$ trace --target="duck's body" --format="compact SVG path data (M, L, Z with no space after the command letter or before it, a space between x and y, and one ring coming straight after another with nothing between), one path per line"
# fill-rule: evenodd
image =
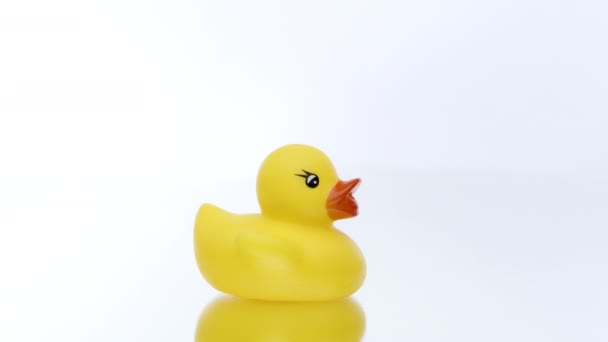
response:
M352 195L361 180L340 181L331 162L321 151L307 145L288 145L274 151L264 161L258 174L257 193L262 213L238 215L230 213L210 204L200 206L196 219L194 236L196 260L202 274L212 286L223 292L245 298L282 301L306 301L335 299L349 296L361 286L365 277L365 262L360 250L351 239L333 226L335 220L356 216L358 212L357 204Z
M259 214L250 214L238 215L227 212L213 205L205 204L200 209L196 218L195 229L196 258L200 269L211 285L223 292L246 298L287 301L296 300L325 300L345 297L355 292L361 285L365 276L365 262L359 249L351 239L340 231L331 226L317 227L290 223L267 218Z

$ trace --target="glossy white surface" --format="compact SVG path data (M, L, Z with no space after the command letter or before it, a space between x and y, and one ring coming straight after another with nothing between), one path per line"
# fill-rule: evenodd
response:
M361 216L337 225L357 241L368 259L368 279L355 297L364 308L367 321L366 341L401 340L441 341L447 338L459 341L514 340L547 341L600 340L608 335L605 323L607 300L606 250L608 218L606 210L608 187L605 180L535 177L432 171L349 169L358 172L365 181L358 192ZM131 189L125 186L96 189L94 193L50 194L42 198L3 207L3 229L10 227L10 245L3 240L3 272L9 275L2 284L2 332L12 341L31 341L42 339L69 341L190 340L198 315L216 294L200 277L194 263L191 238L192 221L199 202L206 200L240 212L256 211L252 178L230 182L214 180L170 188L151 185L144 189Z
M606 2L588 0L557 3L543 0L498 2L472 1L279 2L275 1L58 1L5 1L0 4L0 341L191 341L200 311L218 294L197 274L192 249L192 223L199 204L210 202L236 212L256 212L255 177L260 162L273 148L294 141L318 146L331 156L342 178L362 177L363 182L357 194L361 216L336 224L358 242L368 260L368 279L355 296L365 310L367 325L365 341L608 341L608 136L608 61Z

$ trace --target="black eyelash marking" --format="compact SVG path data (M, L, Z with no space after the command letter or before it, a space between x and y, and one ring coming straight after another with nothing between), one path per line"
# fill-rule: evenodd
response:
M312 173L302 169L302 171L306 174L294 174L297 176L301 177L306 178L312 174Z

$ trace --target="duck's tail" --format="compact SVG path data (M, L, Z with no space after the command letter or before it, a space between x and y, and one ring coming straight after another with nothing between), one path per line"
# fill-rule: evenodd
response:
M201 205L198 211L195 221L195 232L205 229L210 226L216 226L225 219L230 216L230 213L216 206L211 204L206 203Z

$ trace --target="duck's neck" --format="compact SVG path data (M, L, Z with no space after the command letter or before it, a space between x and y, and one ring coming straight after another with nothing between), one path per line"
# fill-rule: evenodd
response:
M294 225L302 225L307 226L312 228L325 229L330 229L334 228L333 221L328 218L327 220L323 220L306 218L301 218L295 219L293 218L283 217L279 215L274 215L264 214L264 216L277 221L283 222L287 222Z

